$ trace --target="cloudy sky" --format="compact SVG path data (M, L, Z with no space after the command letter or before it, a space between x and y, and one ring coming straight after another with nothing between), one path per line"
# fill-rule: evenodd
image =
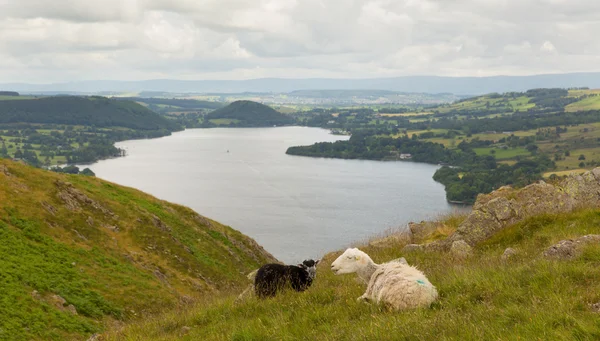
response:
M181 79L242 79L268 77L297 78L319 77L346 78L387 77L409 75L483 76L494 75L519 75L587 71L600 71L600 42L596 32L600 32L600 1L594 0L243 0L0 0L0 82L51 82L94 79L135 80L164 78Z

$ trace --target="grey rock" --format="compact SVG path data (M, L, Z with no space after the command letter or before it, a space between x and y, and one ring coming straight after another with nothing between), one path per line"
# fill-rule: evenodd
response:
M191 328L187 326L183 326L181 329L180 334L182 336L188 334L191 330Z
M491 193L478 196L471 212L465 220L449 238L439 243L447 252L455 241L463 240L470 245L474 245L489 238L503 229L530 217L542 214L552 214L570 212L577 207L600 207L600 167L580 175L570 175L555 186L542 181L517 190L507 186L501 188Z
M600 243L600 235L588 235L575 239L563 240L552 246L543 252L543 256L550 259L568 260L573 259L577 257L581 254L581 249L585 246L592 243Z
M458 240L460 241L455 241L453 242L451 247L450 252L452 256L458 259L465 259L471 256L473 252L472 251L472 247L463 240Z
M505 261L511 258L513 258L516 254L517 256L517 252L515 249L508 247L504 252L501 257L501 260Z
M97 341L101 340L101 335L96 333L97 334L93 334L89 339L88 337L87 341Z
M69 305L65 308L66 310L67 311L74 315L78 315L77 311L74 305L71 304Z
M433 234L442 224L438 222L422 221L419 223L412 222L408 223L408 230L411 231L414 242L421 242L425 240Z

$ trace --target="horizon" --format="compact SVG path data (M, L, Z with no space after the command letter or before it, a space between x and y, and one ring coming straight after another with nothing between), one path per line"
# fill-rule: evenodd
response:
M44 82L40 83L32 82L0 82L0 85L13 84L42 85L66 84L73 83L96 82L130 82L135 83L139 82L166 81L189 82L238 82L264 80L287 80L291 81L314 80L391 80L403 78L433 78L464 79L507 78L520 78L567 75L579 75L600 74L600 71L592 71L588 72L570 72L548 73L539 73L519 75L507 75L503 74L488 76L455 76L433 75L420 74L400 76L378 77L363 77L355 78L333 77L309 77L305 78L297 77L266 77L235 79L190 79L168 78L155 78L131 80L125 79L94 79L72 80L67 80L52 82ZM377 90L375 89L361 89L357 88L352 90ZM333 90L331 89L314 89L317 90ZM334 89L337 90L347 90L345 89ZM386 89L377 89L381 91Z

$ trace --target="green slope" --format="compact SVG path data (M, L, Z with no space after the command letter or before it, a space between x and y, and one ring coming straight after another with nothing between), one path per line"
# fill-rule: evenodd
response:
M286 115L282 114L268 106L256 102L248 101L236 101L225 107L212 112L207 115L206 119L210 121L216 121L216 124L223 124L225 119L228 125L232 122L236 123L236 126L261 127L266 127L276 125L287 125L291 124L295 121Z
M25 100L8 100L0 101L0 124L13 123L33 123L79 125L102 127L122 127L139 130L167 130L171 131L180 129L177 124L168 120L139 104L131 101L125 101L110 99L102 97L55 96L57 97L47 97Z
M545 215L534 217L506 229L492 239L476 247L473 258L462 260L454 259L445 253L401 253L402 244L392 243L382 247L361 247L378 263L404 256L412 264L419 267L439 290L440 299L429 308L398 312L390 312L379 307L356 302L356 298L364 293L365 285L357 282L354 274L335 276L329 269L330 264L340 253L329 254L322 261L317 273L317 280L309 290L301 294L289 291L275 298L262 301L253 297L237 304L232 296L223 298L209 305L167 314L162 318L134 324L121 331L108 335L107 340L180 340L183 333L186 340L480 340L600 340L600 325L598 315L590 305L600 302L600 245L591 245L585 248L581 257L568 261L547 260L540 256L544 250L559 241L584 235L600 233L600 211L590 209L562 215ZM439 236L450 233L461 221L460 217L450 217L443 220L446 231L440 229ZM507 261L500 260L506 247L516 248L518 255Z
M145 317L158 312L195 302L201 302L220 292L242 289L247 283L245 274L273 258L252 240L237 231L201 216L187 208L159 200L134 189L123 187L91 177L56 174L5 160L0 160L0 339L28 340L33 339L82 339L111 325Z

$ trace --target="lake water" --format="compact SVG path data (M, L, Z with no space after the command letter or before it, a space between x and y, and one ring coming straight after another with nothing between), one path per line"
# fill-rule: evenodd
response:
M288 146L311 144L315 142L341 140L349 137L332 135L324 129L297 127L277 128L246 128L190 129L164 138L121 142L116 145L128 152L126 157L100 161L90 166L98 177L120 184L137 188L162 199L190 207L199 213L232 227L253 238L279 259L286 262L298 262L306 258L320 257L326 252L340 249L411 221L420 221L453 209L446 201L443 186L433 181L432 176L438 166L409 162L386 162L313 158L285 155Z

